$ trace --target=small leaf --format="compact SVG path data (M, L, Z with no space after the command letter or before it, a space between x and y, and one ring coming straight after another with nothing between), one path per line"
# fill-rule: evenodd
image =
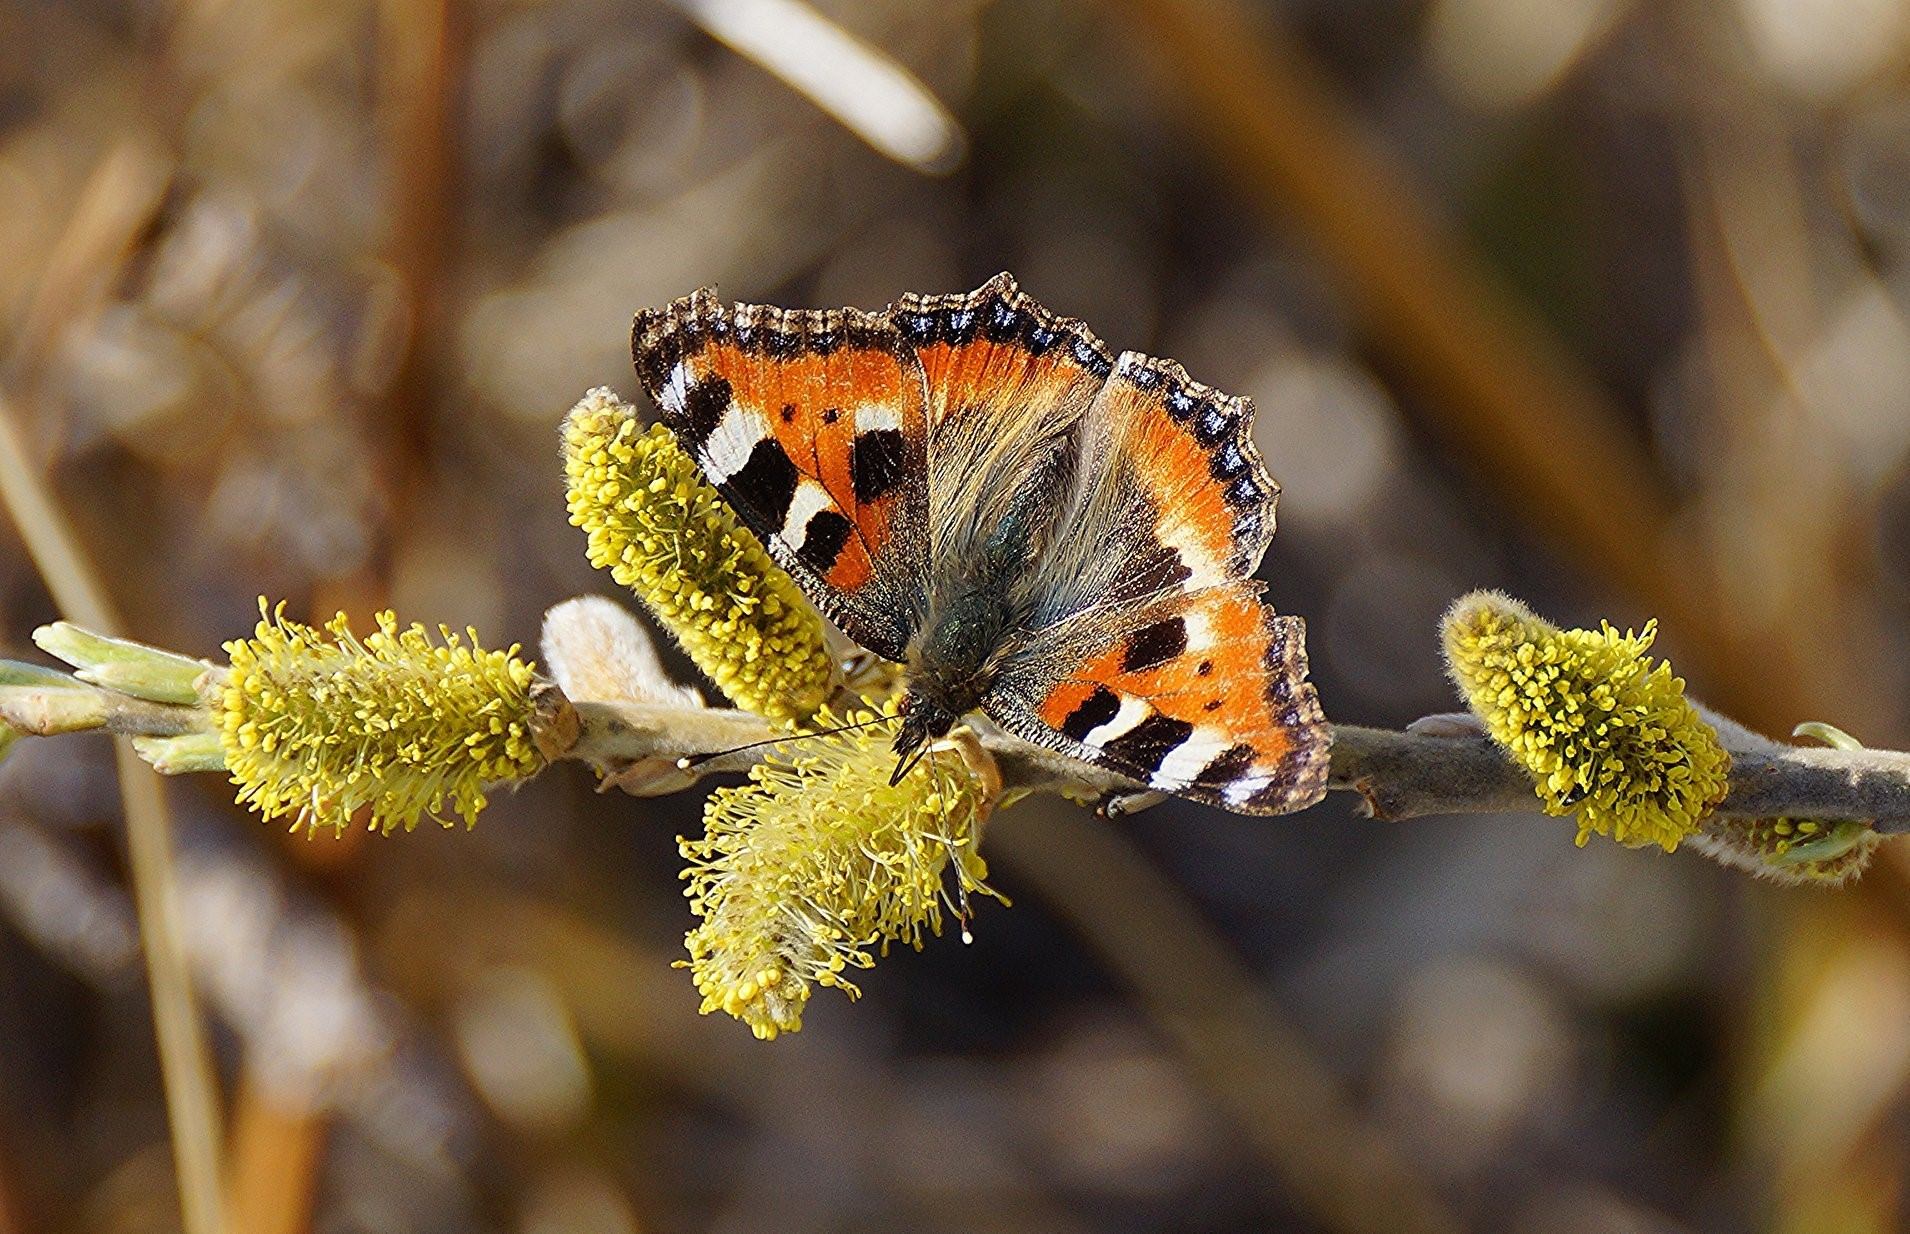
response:
M100 635L63 621L38 628L33 635L35 643L47 652L77 667L79 679L131 696L162 703L197 704L200 700L197 684L211 666L207 663L127 640Z
M0 686L23 686L49 688L82 688L82 684L69 673L39 665L18 661L0 660Z
M1798 724L1793 731L1793 736L1814 738L1826 746L1841 750L1854 750L1864 748L1861 742L1842 730L1825 722L1810 721Z
M214 731L169 737L135 736L132 741L135 751L156 770L167 775L226 770L226 759L220 735Z
M1807 839L1793 842L1783 853L1772 855L1766 859L1773 865L1781 867L1803 865L1827 861L1842 856L1874 834L1871 828L1864 823L1852 820L1841 820L1827 827L1823 834Z

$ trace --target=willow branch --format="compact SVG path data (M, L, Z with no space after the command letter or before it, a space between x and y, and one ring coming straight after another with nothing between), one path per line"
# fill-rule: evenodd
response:
M1534 812L1538 805L1530 778L1486 737L1468 733L1392 730L1340 724L1335 727L1328 789L1359 793L1364 814L1386 821L1434 815ZM548 758L587 763L604 775L604 785L646 797L680 791L708 774L742 772L759 761L783 732L749 712L671 704L579 701L561 742L545 746ZM1870 821L1880 833L1910 832L1910 753L1870 749L1847 750L1779 744L1725 723L1718 730L1733 754L1728 793L1716 813L1725 817L1843 819ZM1157 799L1144 785L992 729L979 734L1010 796L1046 792L1100 803L1112 813L1129 812ZM120 735L167 737L207 730L203 713L189 707L152 703L99 690L93 705L105 709L85 723L41 722L47 708L35 689L0 687L0 720L23 732L52 733L99 727Z
M1532 812L1538 805L1529 776L1484 736L1449 736L1342 725L1335 727L1329 789L1359 792L1369 816L1392 821L1441 814ZM1878 831L1910 831L1910 754L1881 750L1837 750L1759 742L1757 748L1735 750L1729 792L1717 813L1727 816L1875 820ZM677 758L775 737L767 723L745 713L670 706L579 702L580 735L566 756L612 770L635 765L675 767ZM998 763L1007 789L1121 801L1148 790L1124 778L1000 733L987 733L982 742ZM765 752L759 748L714 758L657 791L671 791L703 772L744 770Z

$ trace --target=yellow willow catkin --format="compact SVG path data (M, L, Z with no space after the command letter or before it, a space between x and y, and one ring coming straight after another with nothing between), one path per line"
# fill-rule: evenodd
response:
M942 749L931 754L897 785L888 783L895 764L885 726L797 741L779 749L752 770L748 785L717 790L706 803L703 838L678 840L685 859L686 894L700 922L686 937L690 968L706 1014L719 1009L745 1022L760 1039L798 1030L813 987L830 986L858 995L844 972L873 965L871 947L885 953L892 941L919 948L925 933L940 933L945 879L952 863L958 894L985 891L986 868L977 853L984 790L958 754Z
M1600 630L1559 630L1519 603L1497 593L1479 592L1456 601L1444 620L1444 645L1451 677L1491 737L1531 774L1545 811L1556 816L1577 812L1580 845L1595 831L1630 846L1657 844L1668 852L1696 831L1726 793L1730 760L1715 734L1683 694L1684 682L1646 654L1655 636L1655 622L1636 635L1603 624Z
M290 818L295 826L344 828L356 811L368 807L370 825L382 831L413 827L420 817L438 818L447 806L470 825L484 805L486 785L529 777L543 765L533 736L532 666L516 658L516 649L484 651L471 630L467 642L442 627L437 643L417 624L400 631L391 612L377 614L375 631L359 641L340 612L322 631L284 618L261 603L262 618L252 638L225 643L232 670L210 694L214 719L239 800L267 819Z
M821 618L662 426L643 429L632 408L601 387L588 393L565 418L564 435L570 521L588 534L588 560L634 591L724 695L738 706L780 722L800 722L814 715L834 690L835 680Z

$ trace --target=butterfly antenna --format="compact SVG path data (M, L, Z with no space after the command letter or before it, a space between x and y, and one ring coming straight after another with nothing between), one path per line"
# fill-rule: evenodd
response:
M951 864L958 866L955 873L956 895L955 912L960 929L961 940L966 945L971 945L975 939L969 925L972 915L968 889L959 865L960 858L954 843L946 841ZM934 756L936 752L932 746L925 748L923 756L929 759L931 772L939 778L944 770ZM950 796L944 791L945 811L942 820L944 837L946 837L948 818L945 806ZM945 789L946 785L939 783L937 787ZM897 772L898 781L903 773Z
M813 732L800 733L761 740L721 750L705 752L681 757L676 760L676 767L681 770L689 770L713 760L757 748L831 736L893 721L897 717L881 715L868 720Z
M889 782L892 787L898 785L929 753L929 746L926 744L911 756L906 755L899 760Z

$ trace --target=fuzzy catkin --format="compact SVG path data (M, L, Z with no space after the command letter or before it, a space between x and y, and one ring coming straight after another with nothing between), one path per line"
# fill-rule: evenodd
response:
M602 388L588 393L566 417L564 436L570 521L587 532L589 560L634 591L698 666L732 703L776 722L799 723L813 716L834 691L835 676L821 618L751 532L743 526L664 427L643 428L630 407Z
M986 869L977 852L983 804L977 782L957 754L933 753L897 784L888 782L896 761L888 746L889 728L881 726L791 742L752 769L748 785L717 790L706 803L702 838L680 840L688 898L700 923L686 936L687 962L707 1013L718 1009L745 1022L760 1039L799 1030L805 1006L815 986L836 987L853 998L859 993L844 973L873 965L872 948L884 953L892 942L919 948L925 935L941 931L945 878L952 864L958 892L985 891Z
M239 799L267 819L292 818L294 826L343 828L357 810L368 808L370 826L383 831L413 827L421 817L439 818L446 806L470 825L484 806L486 785L527 778L543 766L533 738L532 665L516 658L516 649L485 651L471 630L462 637L441 627L436 643L419 624L400 630L391 612L377 614L375 631L359 641L340 612L322 631L284 618L261 603L262 616L252 638L228 642L231 669L213 693L214 722Z
M1451 677L1490 736L1533 776L1537 793L1548 815L1578 814L1580 845L1597 832L1629 846L1656 844L1669 852L1699 828L1727 791L1730 760L1715 734L1684 695L1684 681L1646 654L1655 636L1655 622L1636 635L1604 624L1599 630L1559 630L1507 596L1482 591L1459 599L1444 618L1444 646Z

